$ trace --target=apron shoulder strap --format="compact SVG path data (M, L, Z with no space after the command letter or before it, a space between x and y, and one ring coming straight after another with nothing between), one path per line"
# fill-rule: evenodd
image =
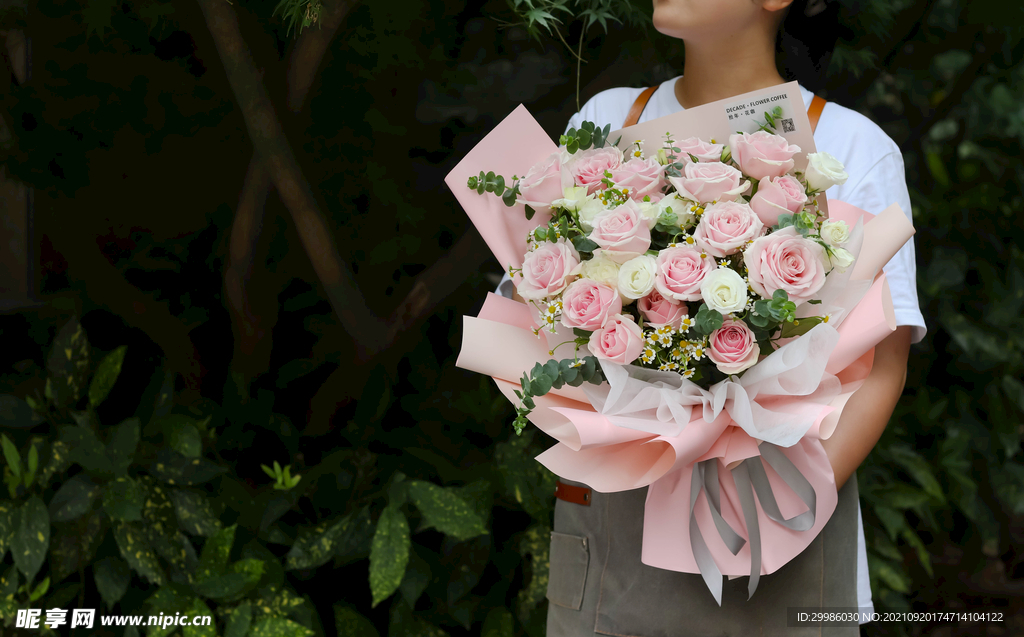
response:
M819 96L815 95L808 110L808 116L811 128L813 134L815 130L822 111L827 101Z

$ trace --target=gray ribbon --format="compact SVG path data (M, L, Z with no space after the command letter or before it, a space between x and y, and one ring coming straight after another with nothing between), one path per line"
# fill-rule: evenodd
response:
M761 548L759 527L754 494L768 518L792 530L805 532L815 525L816 495L812 486L799 470L774 444L763 442L759 446L760 456L746 459L730 471L735 481L741 509L748 532L751 552L751 567L748 588L748 600L753 596L759 582L761 566ZM689 531L692 551L700 573L719 606L722 598L723 577L704 540L694 515L694 508L700 492L704 491L716 529L728 549L736 555L746 541L725 520L721 514L720 487L717 458L694 463L691 479ZM788 519L782 515L764 468L763 462L768 463L788 486L801 498L809 510Z

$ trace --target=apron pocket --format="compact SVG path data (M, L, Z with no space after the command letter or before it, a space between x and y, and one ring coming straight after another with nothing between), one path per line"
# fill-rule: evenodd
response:
M581 609L589 561L589 543L586 537L571 535L552 531L551 536L549 581L546 598L553 604L575 610Z

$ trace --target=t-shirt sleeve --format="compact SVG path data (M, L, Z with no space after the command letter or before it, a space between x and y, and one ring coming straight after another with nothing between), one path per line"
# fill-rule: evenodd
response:
M877 213L894 203L898 204L906 215L912 220L912 209L905 177L905 169L901 152L893 150L880 158L852 187L844 187L835 197L873 213ZM887 278L894 305L896 324L912 326L912 343L920 342L928 331L919 304L916 281L916 262L914 237L912 237L883 268Z

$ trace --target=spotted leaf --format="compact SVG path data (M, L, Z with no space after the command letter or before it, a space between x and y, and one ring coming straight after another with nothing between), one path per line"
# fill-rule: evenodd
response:
M48 510L39 496L33 496L21 506L17 514L17 528L11 543L11 549L15 564L24 575L28 581L32 581L39 570L46 556L50 540L50 522Z
M135 523L117 522L113 528L113 533L121 555L131 568L153 584L162 585L166 579L155 552L146 540L144 535Z
M413 480L408 482L409 497L423 515L427 523L444 533L460 540L468 539L486 533L482 518L463 498L452 491L426 481Z
M120 373L127 348L127 346L120 346L103 358L93 377L88 390L89 402L93 407L97 407L104 401L115 384Z
M371 547L369 573L369 578L374 607L395 592L402 580L409 559L410 537L407 519L397 506L390 504L383 511L378 521Z
M222 528L222 524L214 512L209 498L204 494L185 489L170 489L169 494L174 506L178 521L181 529L190 534L206 537L212 536Z

